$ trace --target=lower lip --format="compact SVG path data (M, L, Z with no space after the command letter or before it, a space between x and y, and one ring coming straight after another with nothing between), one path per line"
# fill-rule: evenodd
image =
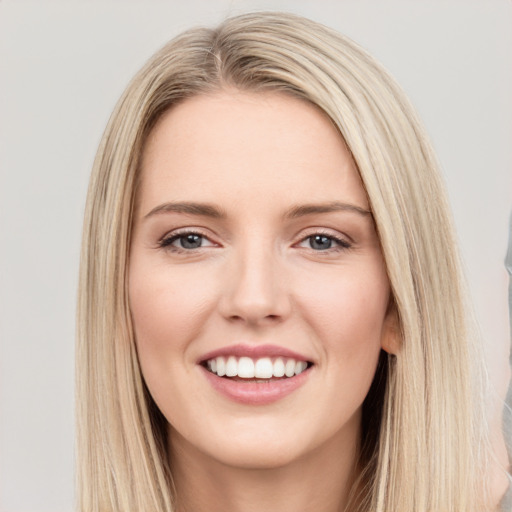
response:
M283 398L292 393L306 382L311 372L311 367L294 377L272 380L268 382L246 382L233 380L229 378L220 377L201 366L202 371L214 389L235 402L251 405L263 405L275 402Z

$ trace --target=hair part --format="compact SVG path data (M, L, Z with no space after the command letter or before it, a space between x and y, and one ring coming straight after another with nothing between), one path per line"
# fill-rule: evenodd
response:
M379 235L400 326L400 348L394 356L382 353L374 383L363 407L363 440L361 452L361 481L354 499L360 511L385 512L465 512L486 510L485 480L487 447L484 402L484 372L467 305L449 210L434 153L411 105L389 74L354 42L319 24L291 14L273 12L248 14L226 20L216 29L196 28L183 33L158 51L132 80L112 114L95 159L87 200L81 260L77 344L78 496L80 511L95 512L134 510L160 512L173 510L174 489L165 446L165 420L147 392L138 364L127 291L127 272L134 205L144 142L164 112L188 98L229 88L254 92L283 92L318 106L333 121L350 150L363 181Z

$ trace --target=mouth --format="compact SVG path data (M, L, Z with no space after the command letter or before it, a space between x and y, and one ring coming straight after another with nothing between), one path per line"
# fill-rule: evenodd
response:
M228 356L218 356L202 361L201 364L207 371L219 377L239 382L249 382L268 383L273 381L290 379L301 374L313 366L312 362L296 358L286 357L264 357L254 358L245 356L239 357L233 355Z
M269 345L252 346L246 345L236 345L218 350L205 355L198 363L207 381L213 389L231 401L251 406L267 405L280 400L287 396L292 394L310 380L314 363L297 353L280 347Z

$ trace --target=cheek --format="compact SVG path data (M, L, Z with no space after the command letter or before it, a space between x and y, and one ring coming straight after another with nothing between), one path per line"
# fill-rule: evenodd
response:
M179 422L182 415L187 412L195 401L190 399L195 394L195 389L188 389L186 394L180 393L180 385L191 377L190 372L195 365L190 364L193 358L189 350L192 341L198 337L207 324L215 299L213 286L193 272L170 268L165 263L157 265L153 261L149 263L142 258L134 258L131 262L129 274L129 300L139 362L144 380L154 401L170 423Z
M304 281L296 293L304 317L307 319L306 325L312 330L311 335L319 338L323 359L331 369L333 378L340 385L360 388L364 395L371 384L380 352L383 331L390 291L387 277L382 265L376 264L359 272L357 268L335 268L323 275L317 275L314 287Z
M296 294L304 312L308 317L309 321L322 331L329 334L328 338L334 342L339 339L347 342L364 339L370 341L380 336L388 304L390 290L385 272L378 267L374 271L358 272L351 269L336 269L322 276L317 275L313 284L304 281L297 289Z
M197 337L214 302L214 291L206 286L207 282L196 275L192 276L187 272L172 271L164 265L160 268L147 269L136 261L130 266L129 283L129 299L137 346L142 366L154 365L168 368L176 362L176 357L182 358L186 357L186 349L190 341Z

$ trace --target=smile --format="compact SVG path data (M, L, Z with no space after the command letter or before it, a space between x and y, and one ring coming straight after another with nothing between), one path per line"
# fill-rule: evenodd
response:
M283 348L269 345L259 346L237 345L218 350L206 355L198 361L205 377L213 389L233 401L249 405L265 405L279 400L290 394L303 385L308 379L314 364L301 355Z
M240 357L232 356L226 357L220 356L206 361L206 369L220 377L227 377L229 378L238 377L242 379L256 379L290 378L303 372L308 366L308 362L290 358L286 359L279 357L273 359L266 357L255 359L248 357Z

